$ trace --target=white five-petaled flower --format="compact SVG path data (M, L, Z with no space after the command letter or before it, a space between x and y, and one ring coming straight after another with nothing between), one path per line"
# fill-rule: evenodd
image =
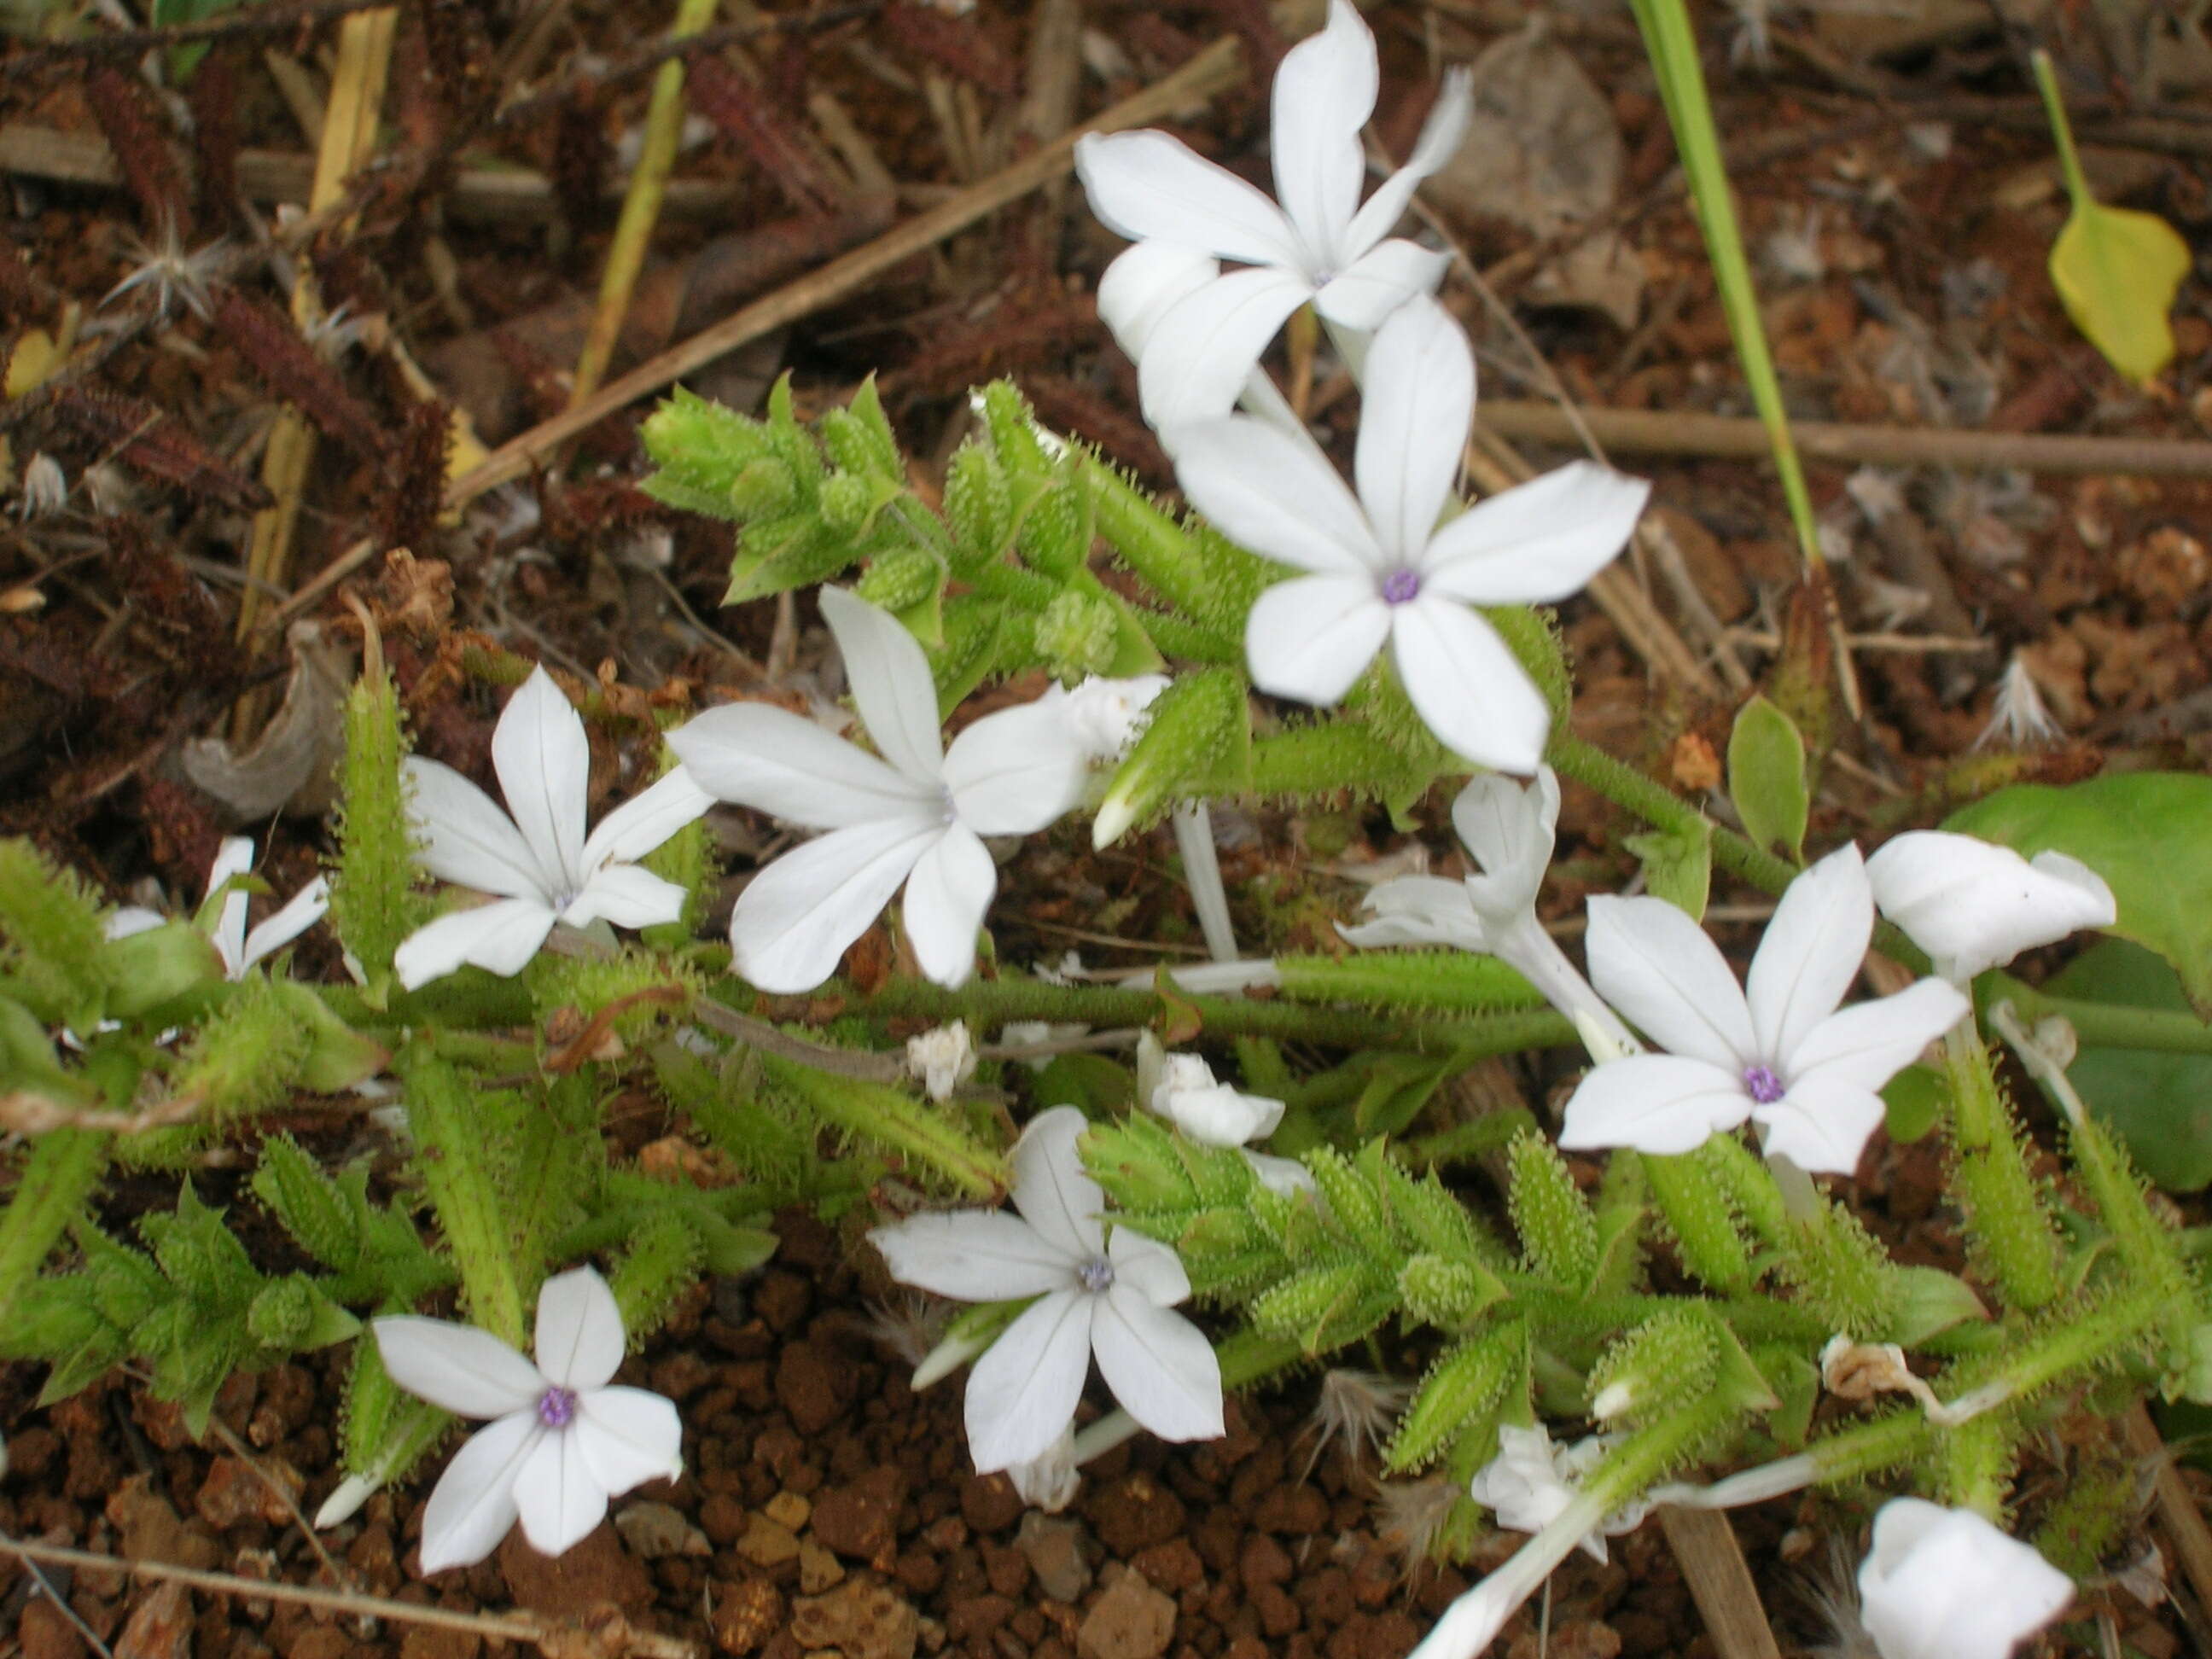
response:
M1919 830L1899 836L1878 849L1866 865L1878 908L1929 955L1939 975L1961 985L1990 968L2004 965L2025 950L2054 942L2081 929L2110 927L2117 918L2115 898L2104 879L2087 866L2065 854L2044 850L2029 860L2014 849L1965 835Z
M423 842L421 863L439 879L495 896L492 902L447 915L417 930L399 945L393 962L400 982L410 990L471 963L500 975L515 975L533 958L557 921L580 927L599 919L623 927L641 927L679 920L685 890L633 863L706 811L713 799L679 767L611 813L586 836L589 747L580 719L548 674L539 667L511 697L495 729L490 750L507 811L459 772L437 762L411 757L405 764L412 791L410 817Z
M1095 214L1110 228L1142 246L1152 242L1249 267L1191 287L1166 268L1125 274L1123 286L1141 290L1158 280L1173 302L1147 306L1140 291L1121 303L1125 314L1152 309L1139 370L1147 380L1164 372L1188 388L1172 398L1191 412L1224 413L1244 388L1255 362L1286 317L1310 301L1328 322L1353 331L1370 331L1411 296L1434 291L1449 258L1388 234L1405 211L1419 181L1444 166L1463 139L1472 106L1465 74L1449 75L1409 161L1361 204L1366 167L1360 134L1376 104L1380 76L1374 37L1347 0L1333 0L1326 27L1285 54L1273 86L1272 156L1278 201L1158 130L1087 137L1078 145L1075 161ZM1147 392L1148 418L1160 399Z
M1783 896L1741 988L1719 949L1686 914L1662 899L1599 896L1589 900L1587 948L1592 981L1605 1000L1668 1052L1632 1055L1596 1066L1566 1104L1559 1145L1571 1150L1628 1146L1650 1153L1683 1153L1751 1118L1765 1130L1765 1150L1808 1171L1850 1174L1885 1110L1877 1090L1969 1010L1966 998L1942 979L1926 979L1894 995L1845 1009L1838 1006L1858 972L1873 930L1872 894L1857 848L1848 844L1798 876Z
M457 1416L489 1420L450 1460L424 1510L421 1550L423 1573L472 1564L489 1556L518 1518L532 1549L557 1557L596 1529L611 1498L649 1480L681 1475L681 1423L672 1401L642 1389L608 1386L624 1354L625 1335L614 1295L595 1270L585 1267L546 1280L539 1292L535 1331L536 1364L480 1328L414 1316L379 1318L373 1322L384 1364L399 1387Z
M1059 1106L1034 1118L1013 1149L1012 1199L1018 1214L975 1211L919 1216L869 1234L899 1281L964 1301L1036 1298L974 1364L963 1407L971 1454L979 1474L1043 1460L1072 1422L1092 1354L1115 1398L1136 1421L1165 1440L1216 1438L1224 1432L1221 1376L1212 1347L1195 1327L1170 1310L1190 1296L1189 1281L1174 1250L1121 1227L1106 1237L1100 1220L1103 1191L1083 1168L1077 1147L1087 1123L1077 1108Z
M1570 1446L1554 1446L1541 1424L1528 1427L1501 1426L1498 1455L1474 1477L1468 1492L1473 1500L1492 1510L1500 1528L1537 1534L1564 1513L1577 1496L1577 1483L1602 1461L1610 1446L1605 1437L1590 1436ZM1650 1505L1641 1501L1609 1516L1580 1540L1580 1547L1601 1565L1609 1555L1603 1538L1632 1533L1644 1519Z
M1577 590L1620 551L1649 494L1649 485L1590 463L1576 463L1480 503L1441 526L1474 405L1474 361L1464 334L1440 307L1424 297L1403 306L1376 334L1370 351L1355 459L1357 497L1315 449L1267 422L1239 415L1194 424L1175 434L1178 475L1191 501L1224 532L1253 551L1309 573L1266 589L1248 616L1246 652L1253 682L1262 690L1324 707L1339 702L1387 641L1401 682L1424 720L1444 745L1474 763L1525 775L1537 768L1549 729L1549 711L1528 672L1476 606L1559 599Z
M1884 1659L2007 1659L2018 1643L2050 1623L2074 1598L2074 1582L2036 1552L1970 1510L1948 1510L1918 1498L1899 1498L1886 1503L1875 1517L1871 1549L1858 1571L1862 1621Z
M213 923L210 936L229 980L236 981L254 964L301 935L327 912L330 893L326 879L318 876L271 916L248 931L248 894L234 889L225 896ZM222 840L210 872L206 896L210 899L233 878L247 874L253 866L254 845L250 837L233 836ZM120 907L109 916L105 931L110 939L125 938L162 925L167 918L144 907Z
M823 615L837 640L862 723L884 758L878 760L798 715L764 703L734 703L708 711L669 735L669 744L711 794L827 833L777 860L753 878L737 902L730 925L735 971L763 991L793 994L820 985L903 883L905 930L925 975L948 988L964 983L973 967L975 938L996 887L995 866L981 836L1032 834L1061 816L1080 799L1090 758L1058 699L1045 698L984 716L941 748L934 685L921 647L895 617L845 591L825 586L817 594Z

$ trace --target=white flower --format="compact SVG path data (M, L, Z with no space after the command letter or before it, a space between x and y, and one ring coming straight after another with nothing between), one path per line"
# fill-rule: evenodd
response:
M841 589L822 588L820 610L837 640L860 717L884 759L873 757L799 716L764 703L734 703L708 711L669 735L669 744L713 795L827 833L783 856L753 878L738 899L730 923L734 969L761 990L792 994L820 985L903 883L905 929L925 975L948 988L963 983L972 969L976 935L996 888L995 865L981 836L1030 834L1054 821L1079 799L1090 757L1072 732L1059 700L1042 699L982 717L941 749L934 684L920 645L893 617Z
M1418 184L1447 162L1463 138L1472 104L1465 75L1449 76L1408 162L1360 204L1366 164L1359 135L1375 106L1380 79L1374 38L1347 0L1333 0L1327 27L1285 54L1273 86L1272 154L1279 202L1158 130L1089 137L1079 143L1075 161L1096 216L1120 235L1251 267L1206 281L1167 304L1154 303L1139 368L1148 379L1164 365L1200 404L1224 413L1244 387L1255 363L1285 319L1309 301L1333 325L1366 332L1412 296L1434 290L1449 258L1387 235L1404 212ZM1127 316L1146 307L1118 296L1115 308ZM1160 286L1171 280L1163 259Z
M1439 528L1437 520L1449 500L1475 398L1473 356L1463 333L1438 305L1421 298L1397 311L1373 340L1356 453L1357 497L1312 447L1260 420L1236 416L1196 423L1176 433L1177 473L1191 501L1224 533L1256 553L1310 573L1266 589L1249 614L1245 644L1253 683L1267 692L1325 707L1339 702L1387 641L1407 694L1431 731L1451 750L1477 764L1527 775L1540 760L1550 720L1545 701L1511 650L1473 606L1559 599L1576 591L1620 552L1649 494L1649 485L1589 463L1576 463L1478 504Z
M1060 706L1075 740L1092 760L1109 761L1121 758L1144 727L1150 706L1170 683L1166 675L1153 674L1119 679L1088 677L1066 693Z
M1455 799L1452 811L1454 826L1480 872L1466 880L1470 903L1492 933L1507 933L1531 915L1554 849L1560 793L1557 776L1548 767L1538 766L1532 783L1525 787L1494 773L1474 778Z
M1964 835L1918 830L1894 837L1868 860L1867 871L1878 908L1929 955L1939 975L1962 985L1988 969L2006 964L2023 951L2054 942L2083 928L2110 927L2117 918L2114 896L2102 878L2079 860L2057 851L2039 852L2031 861L2013 849Z
M240 981L249 968L302 934L328 911L328 882L318 876L276 913L248 932L248 893L234 890L225 895L209 932L228 980ZM254 844L249 837L234 836L222 839L210 872L206 896L210 901L232 878L249 873L253 865ZM104 927L110 939L127 938L165 924L167 917L143 907L125 906L112 913Z
M905 1061L908 1071L921 1079L928 1097L939 1102L947 1101L954 1089L975 1073L977 1056L965 1021L955 1020L947 1025L931 1029L908 1040Z
M1858 972L1872 932L1874 903L1857 848L1849 844L1799 876L1783 896L1741 989L1720 951L1685 913L1661 899L1597 896L1589 902L1589 975L1604 1000L1669 1052L1632 1055L1596 1066L1567 1103L1559 1144L1569 1150L1628 1146L1650 1153L1683 1153L1751 1118L1765 1130L1765 1150L1808 1171L1850 1174L1885 1109L1876 1091L1970 1009L1966 997L1940 979L1926 979L1891 997L1841 1010L1838 1006Z
M1979 1515L1903 1497L1886 1503L1875 1517L1871 1550L1858 1571L1863 1622L1884 1659L2006 1659L2018 1643L2051 1622L2073 1600L2074 1583L2032 1547L2009 1537Z
M24 468L19 488L19 514L25 520L42 517L59 510L66 502L70 489L60 465L44 453L34 453Z
M449 766L414 757L406 761L411 822L424 842L420 861L437 878L495 896L493 902L444 915L411 934L395 952L394 965L402 985L410 989L471 963L497 975L512 976L530 962L557 921L580 927L598 919L634 928L674 921L682 915L685 890L633 863L706 811L713 799L679 767L608 815L586 836L590 750L581 720L549 675L539 667L508 702L493 733L492 758L507 811Z
M532 1549L556 1557L593 1532L605 1516L608 1500L648 1480L681 1475L681 1422L672 1401L641 1389L607 1386L623 1355L626 1339L614 1295L595 1270L585 1267L546 1280L538 1295L533 1363L484 1330L412 1316L373 1321L384 1364L398 1387L459 1416L490 1420L449 1462L424 1510L420 1554L424 1574L483 1560L518 1519Z
M1013 1213L974 1211L918 1216L869 1234L899 1281L968 1302L1036 1297L975 1364L965 1393L965 1424L975 1468L986 1474L1043 1459L1073 1420L1092 1352L1115 1397L1137 1421L1165 1440L1218 1438L1224 1431L1220 1374L1212 1347L1194 1326L1170 1310L1190 1296L1188 1278L1171 1249L1123 1228L1105 1239L1099 1218L1103 1192L1083 1168L1076 1146L1087 1125L1079 1109L1059 1106L1034 1118L1012 1152Z
M1493 1510L1499 1527L1534 1534L1564 1514L1578 1495L1577 1482L1601 1462L1611 1446L1603 1437L1587 1437L1571 1446L1553 1446L1543 1425L1528 1427L1500 1426L1498 1455L1473 1478L1468 1493L1474 1501ZM1635 1530L1645 1517L1650 1504L1639 1502L1607 1517L1579 1540L1580 1547L1601 1565L1607 1560L1605 1535L1619 1536Z
M1137 1054L1137 1098L1147 1109L1172 1121L1188 1139L1210 1147L1239 1147L1272 1134L1285 1114L1285 1103L1280 1100L1246 1094L1218 1081L1206 1060L1196 1055L1165 1054L1157 1036L1148 1030L1139 1034Z

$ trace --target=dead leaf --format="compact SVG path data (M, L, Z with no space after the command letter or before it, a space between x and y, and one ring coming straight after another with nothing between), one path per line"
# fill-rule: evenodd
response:
M293 653L293 667L281 708L256 740L240 753L220 736L198 738L185 744L180 761L189 781L222 804L232 825L264 819L281 811L300 815L319 814L331 804L333 769L343 749L343 705L355 672L351 651L326 636L321 623L306 620L293 625L286 635Z
M1539 18L1522 31L1492 43L1472 65L1474 113L1468 138L1450 162L1424 186L1425 195L1462 216L1503 218L1540 238L1556 235L1605 214L1613 205L1626 164L1626 149L1611 102ZM1540 271L1530 283L1530 297L1547 303L1602 310L1626 330L1635 326L1645 276L1636 252L1613 233L1591 237Z

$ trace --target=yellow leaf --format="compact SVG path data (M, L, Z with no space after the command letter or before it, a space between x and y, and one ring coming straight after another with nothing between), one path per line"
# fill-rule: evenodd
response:
M2082 333L2122 374L2140 385L2150 381L2169 364L2177 349L2167 318L2179 284L2192 264L2186 244L2169 223L2152 214L2105 206L2085 195L2077 198L2073 213L2053 247L2049 262L2050 274L2069 316Z
M2141 386L2156 377L2172 360L2176 349L2168 317L2180 282L2193 261L2179 233L2155 215L2104 206L2094 198L2075 149L2055 70L2047 52L2037 50L2031 60L2073 208L2050 256L2049 270L2068 313L2080 331L2121 374Z

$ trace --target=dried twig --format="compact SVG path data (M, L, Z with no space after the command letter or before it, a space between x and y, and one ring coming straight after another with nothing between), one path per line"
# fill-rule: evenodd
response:
M19 1540L0 1533L0 1547L24 1560L125 1574L252 1600L289 1601L333 1611L462 1632L489 1638L532 1644L552 1659L619 1659L619 1656L639 1656L641 1659L699 1659L699 1649L690 1642L635 1627L611 1607L580 1622L556 1622L526 1613L472 1613L356 1593L296 1585Z
M1720 1659L1780 1659L1779 1650L1760 1603L1754 1582L1727 1516L1721 1511L1661 1505L1656 1515L1680 1567Z
M1859 425L1793 421L1792 431L1805 459L1842 465L1935 465L1980 470L2017 469L2053 474L2212 477L2212 441ZM1580 412L1593 434L1607 447L1632 453L1764 459L1769 453L1764 430L1754 418L1688 412L1614 410L1584 405ZM1578 441L1566 417L1547 404L1522 400L1486 400L1480 407L1481 422L1503 435L1562 445Z
M1174 73L907 223L752 304L603 387L596 396L508 441L476 468L453 482L447 493L447 506L456 506L525 474L570 438L633 401L651 394L754 339L846 296L884 271L945 240L1071 168L1075 142L1085 133L1138 126L1188 107L1231 83L1237 76L1237 44L1224 39L1199 54Z

